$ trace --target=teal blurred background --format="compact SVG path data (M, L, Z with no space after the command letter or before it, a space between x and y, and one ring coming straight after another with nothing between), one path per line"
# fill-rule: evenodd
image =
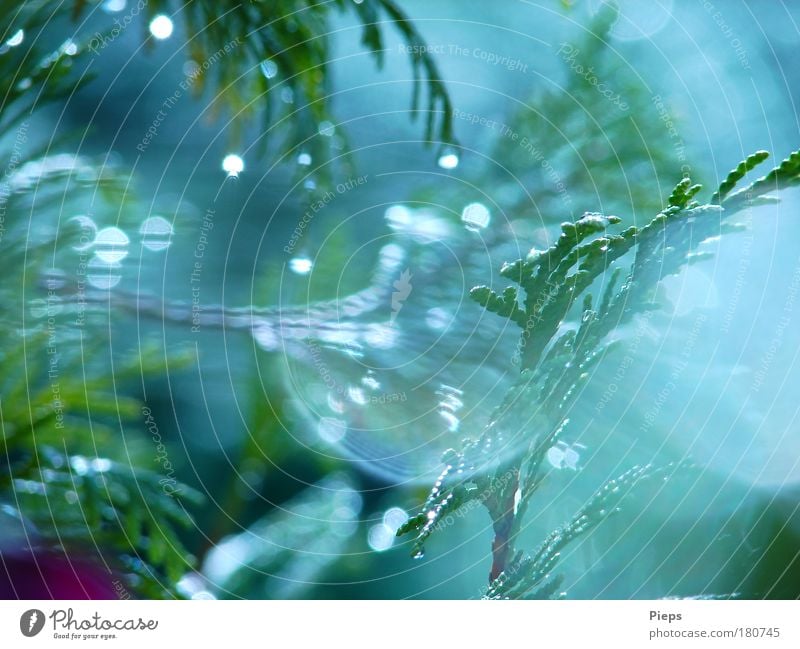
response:
M797 4L787 2L622 1L606 47L598 44L600 2L434 3L410 0L402 3L431 47L454 103L456 146L446 151L423 142L421 118L410 120L411 69L401 41L388 29L383 69L378 70L360 44L357 24L340 15L330 36L333 120L317 135L350 146L353 170L336 170L330 198L291 246L294 230L327 186L319 160L304 160L302 147L284 155L274 134L265 143L262 119L210 114L212 90L178 99L144 151L136 150L162 106L188 74L181 32L144 49L141 25L127 30L91 62L96 78L36 126L41 133L81 133L80 152L135 169L134 194L143 219L161 215L173 227L169 245L154 251L131 246L118 289L212 311L214 307L281 306L308 331L330 325L318 305L365 289L383 254L402 253L390 281L410 272L398 304L387 295L351 338L332 336L317 357L292 336L169 322L169 318L119 314L111 322L111 354L123 354L151 341L164 353L189 349L196 359L157 377L116 387L147 402L178 478L207 497L184 541L202 564L181 582L187 597L478 598L490 568L491 523L477 508L432 538L424 559L410 559L410 543L393 539L393 532L426 496L443 450L476 432L513 377L514 336L464 296L475 283L497 283L500 264L552 239L555 226L591 210L617 214L627 223L641 224L653 217L684 172L713 189L738 160L760 148L780 159L800 144ZM562 561L569 597L650 598L738 593L745 597L798 597L800 446L796 392L800 343L796 296L800 276L798 194L790 190L776 206L756 208L742 218L750 230L704 243L714 257L664 282L662 310L618 333L633 346L598 369L574 409L571 437L553 452L541 511L532 512L522 539L529 548L576 510L599 484L636 463L692 458L703 468L660 489L646 485L616 516L571 549ZM626 111L585 82L575 51L594 67L591 74L626 102ZM487 210L489 222L465 229L461 211L475 202ZM230 153L244 161L241 174L225 174L221 162ZM126 9L109 2L110 10L93 18L99 29ZM88 212L98 225L114 225L117 214ZM364 178L340 191L335 184Z

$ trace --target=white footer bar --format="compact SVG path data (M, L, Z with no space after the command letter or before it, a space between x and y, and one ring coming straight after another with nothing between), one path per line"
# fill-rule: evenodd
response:
M97 646L147 648L200 646L233 649L248 646L291 648L339 647L381 649L503 647L538 648L568 646L639 648L648 646L800 647L800 603L796 601L558 601L554 602L410 601L304 601L300 602L216 601L167 602L130 600L89 602L7 601L0 606L0 647Z

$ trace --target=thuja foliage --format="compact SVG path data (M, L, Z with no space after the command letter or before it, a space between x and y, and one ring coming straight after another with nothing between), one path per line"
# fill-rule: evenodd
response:
M561 581L554 571L563 548L616 511L620 500L641 480L657 472L668 476L681 467L636 466L601 488L572 519L546 537L539 548L529 553L517 547L519 531L546 475L544 465L546 453L569 425L567 414L595 366L620 342L611 338L619 326L646 311L658 308L655 292L661 279L704 257L696 249L705 239L744 227L730 219L746 207L776 201L770 193L800 184L800 151L795 152L764 176L736 190L745 176L769 156L761 150L748 157L732 171L704 205L696 199L703 188L686 177L678 183L662 210L646 226L622 228L619 217L590 213L573 222L562 223L560 236L549 249L533 249L526 257L503 264L500 274L514 284L499 293L484 285L473 288L470 296L486 309L517 324L521 330L516 358L521 369L518 380L491 414L482 432L444 455L444 469L419 513L398 530L398 535L416 533L414 556L421 556L424 544L444 517L476 499L489 512L493 525L492 564L487 598L550 597L558 595Z
M419 114L425 115L424 140L449 143L454 140L451 102L435 61L429 53L421 34L394 0L334 0L330 3L311 0L260 0L223 4L210 0L169 1L149 0L141 13L143 23L160 14L170 15L184 33L186 56L195 66L188 73L193 91L199 96L208 91L211 116L225 112L230 121L231 136L237 145L241 145L245 132L252 133L252 124L258 124L263 144L276 137L283 138L285 153L307 153L321 168L321 177L329 176L327 162L348 160L341 155L346 143L341 132L334 138L321 136L334 131L332 69L334 61L331 33L346 39L360 33L359 40L381 68L384 62L387 28L393 28L408 47L414 82L410 111L413 119ZM337 13L355 20L355 25L348 28L336 22ZM110 27L105 35L95 39L94 48L102 47L114 28ZM100 4L76 0L75 15L83 15L86 4Z

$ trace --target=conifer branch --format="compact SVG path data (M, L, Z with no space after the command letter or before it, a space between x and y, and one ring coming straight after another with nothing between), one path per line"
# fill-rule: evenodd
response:
M512 286L499 295L486 286L475 287L470 294L482 307L520 326L521 376L493 412L481 433L458 450L447 451L443 460L446 467L419 513L398 531L398 536L416 532L413 554L420 557L425 542L443 517L470 500L478 499L491 516L495 533L488 597L554 596L560 582L550 575L563 546L604 520L610 495L618 493L621 484L633 487L644 475L667 468L636 467L605 486L567 525L551 534L536 553L528 557L513 545L524 517L544 477L542 460L569 423L565 415L590 371L610 349L609 334L638 314L657 307L653 296L660 281L696 260L696 247L714 233L737 231L740 226L727 221L741 210L760 201L769 192L800 184L800 152L794 152L776 168L735 193L731 193L743 178L768 156L763 152L755 153L736 167L712 196L712 203L701 205L694 199L703 188L685 177L676 185L663 210L644 227L613 230L620 222L618 217L589 213L576 221L562 223L560 237L546 250L531 250L527 257L503 264L501 275L521 286L521 298ZM597 307L589 291L608 274L608 279ZM630 253L633 257L621 285L618 280L624 272L620 264ZM574 322L572 315L580 302Z

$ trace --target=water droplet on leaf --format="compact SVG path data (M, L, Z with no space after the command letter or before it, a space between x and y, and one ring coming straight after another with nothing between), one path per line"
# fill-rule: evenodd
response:
M274 78L278 72L278 67L276 63L270 59L267 59L261 62L260 67L261 71L265 78L270 79Z
M446 170L451 170L456 168L460 161L458 154L452 147L446 147L441 151L437 161L439 167Z
M10 47L14 47L19 45L23 42L24 38L24 30L20 29L12 35L5 43Z

